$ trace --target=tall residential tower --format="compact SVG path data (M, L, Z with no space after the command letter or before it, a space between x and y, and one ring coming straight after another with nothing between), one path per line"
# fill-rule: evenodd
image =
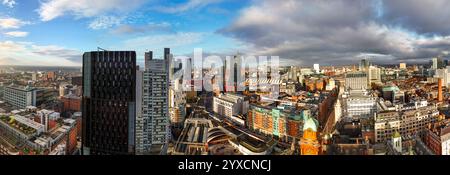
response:
M169 72L171 56L170 53L170 49L166 48L164 51L164 59L153 59L153 53L149 52L145 54L145 70L142 75L142 98L137 100L142 100L142 106L140 118L137 118L138 124L136 132L138 133L136 139L138 143L136 153L145 155L152 154L166 154L170 134L169 129L169 100L168 96L169 90Z

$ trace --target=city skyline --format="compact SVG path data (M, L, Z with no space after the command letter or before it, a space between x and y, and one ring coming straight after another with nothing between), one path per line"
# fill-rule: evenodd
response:
M450 0L173 0L0 0L0 156L93 156L112 155L173 157L176 173L196 173L190 170L203 170L207 173L217 170L259 170L270 172L274 169L280 169L278 157L289 157L355 155L385 156L450 155L450 12ZM226 164L222 167L214 161L208 161L209 157L215 157ZM166 164L162 159L144 166L153 165ZM190 156L204 155L208 158L193 160ZM225 157L233 155L239 159Z
M450 2L444 0L428 1L387 1L383 0L357 1L340 0L336 1L317 1L289 0L285 1L265 0L260 1L182 0L169 2L158 0L145 1L141 0L126 1L120 0L91 2L86 0L76 1L51 0L27 2L20 0L4 0L0 6L0 65L18 65L81 66L81 53L100 47L109 50L133 50L137 52L137 63L143 65L145 51L154 50L158 57L162 57L162 47L172 48L174 55L191 55L194 48L202 48L207 55L232 55L238 52L250 55L271 55L280 56L282 63L309 66L312 62L327 65L355 64L362 58L370 57L372 62L380 64L396 64L400 62L425 64L431 58L440 56L448 59L450 48L450 14L445 12Z

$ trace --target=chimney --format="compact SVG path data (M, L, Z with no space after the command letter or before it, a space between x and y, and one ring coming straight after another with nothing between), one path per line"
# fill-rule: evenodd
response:
M438 81L438 102L443 102L443 98L442 85L442 78L439 78Z

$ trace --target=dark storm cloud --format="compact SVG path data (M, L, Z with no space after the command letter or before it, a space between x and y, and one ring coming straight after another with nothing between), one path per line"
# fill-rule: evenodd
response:
M239 17L230 25L217 32L243 41L251 45L252 54L269 55L277 55L285 59L298 60L302 64L322 63L327 64L348 64L343 61L356 61L363 55L372 54L372 58L380 62L393 62L394 58L403 59L427 58L441 55L449 50L450 42L449 37L439 36L427 38L412 32L414 28L402 28L393 21L386 22L384 6L389 5L378 0L318 0L314 1L306 0L287 0L283 1L273 0L255 1L254 5L242 11Z
M450 0L383 0L383 16L385 21L408 28L422 34L433 34L450 35Z

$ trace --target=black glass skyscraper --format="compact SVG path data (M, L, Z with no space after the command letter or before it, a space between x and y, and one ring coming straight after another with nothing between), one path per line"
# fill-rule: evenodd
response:
M119 154L134 154L135 145L134 140L135 130L136 72L136 53L133 51L100 51L98 52L88 52L83 54L83 101L82 106L83 120L82 124L83 128L82 142L83 148L83 154L99 155L106 154L116 155Z

